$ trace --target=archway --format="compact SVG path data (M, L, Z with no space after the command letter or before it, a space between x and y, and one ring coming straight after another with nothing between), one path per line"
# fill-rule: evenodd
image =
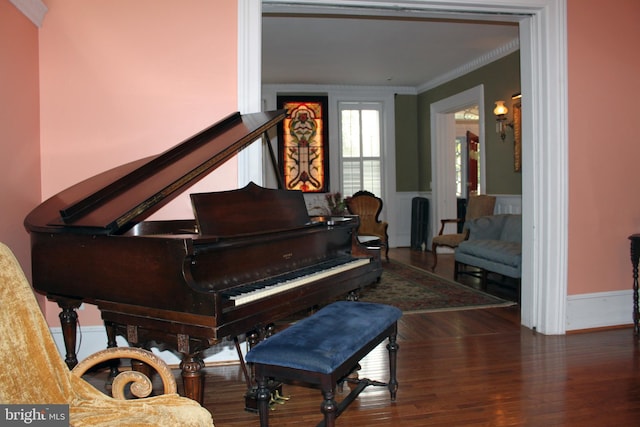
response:
M567 235L568 197L567 156L568 144L567 127L566 0L540 0L533 4L528 0L512 0L507 3L502 0L445 0L437 2L421 1L392 2L363 0L354 7L338 0L325 0L320 8L314 0L300 0L283 3L276 0L263 0L262 5L252 0L239 0L239 97L239 108L244 111L260 109L260 20L262 8L284 8L288 11L318 12L329 6L333 13L342 10L346 13L378 13L382 14L417 13L444 18L471 18L483 20L508 20L519 23L522 73L521 80L522 95L529 101L522 109L523 173L523 285L521 319L523 325L545 334L563 334L566 329L565 318L567 294ZM249 154L242 154L240 161L240 180L243 176L242 169L254 162ZM262 160L258 158L255 164L260 165Z

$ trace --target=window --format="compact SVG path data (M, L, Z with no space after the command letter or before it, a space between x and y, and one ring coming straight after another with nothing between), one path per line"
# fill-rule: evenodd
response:
M381 154L381 129L382 107L381 103L365 102L339 102L340 136L341 191L344 196L349 196L360 190L367 190L379 196L382 196L382 174L383 166Z

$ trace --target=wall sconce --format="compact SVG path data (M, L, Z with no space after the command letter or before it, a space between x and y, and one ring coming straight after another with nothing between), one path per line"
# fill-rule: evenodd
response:
M495 102L494 114L496 115L496 131L500 136L501 140L504 141L506 137L506 127L514 128L514 122L507 122L507 114L509 110L504 104L505 101L499 100ZM515 100L521 98L521 94L517 93L512 96L512 100Z

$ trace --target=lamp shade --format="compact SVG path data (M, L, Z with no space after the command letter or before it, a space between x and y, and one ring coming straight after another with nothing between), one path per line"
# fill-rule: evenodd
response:
M500 100L495 102L496 107L494 109L494 114L497 116L506 115L508 111L507 107L504 105L504 101Z

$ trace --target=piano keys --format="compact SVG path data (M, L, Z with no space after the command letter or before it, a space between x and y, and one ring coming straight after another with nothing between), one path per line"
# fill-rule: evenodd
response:
M150 222L147 217L177 196L276 125L284 118L283 110L246 115L235 113L161 154L125 164L76 184L40 204L25 218L25 227L30 232L34 288L59 305L68 366L75 366L76 309L84 302L98 306L107 329L109 346L115 346L115 334L121 334L133 346L166 348L180 354L185 395L202 403L203 395L202 352L224 339L267 328L271 323L305 309L342 297L378 280L382 271L379 253L361 246L354 237L359 222L357 217L325 218L308 216L302 192L262 188L252 183L242 189L191 195L195 218Z

